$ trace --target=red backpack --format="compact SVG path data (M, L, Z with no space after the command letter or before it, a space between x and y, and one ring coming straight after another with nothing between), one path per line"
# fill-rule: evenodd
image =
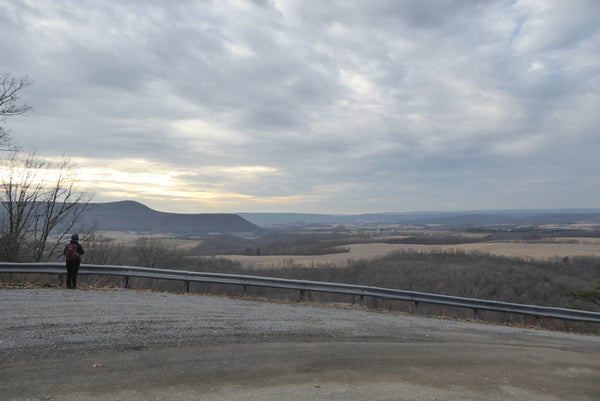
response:
M79 255L77 251L78 249L78 245L73 243L69 243L68 245L67 243L65 250L66 260L68 261L79 260Z

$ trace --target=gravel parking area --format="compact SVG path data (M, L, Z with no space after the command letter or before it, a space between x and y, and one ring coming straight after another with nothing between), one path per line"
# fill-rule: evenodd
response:
M68 350L103 350L177 347L185 345L211 345L233 343L308 341L325 341L335 339L373 339L398 338L399 329L403 329L400 340L407 342L434 341L432 337L422 337L415 329L419 326L430 329L460 325L460 323L435 319L425 319L355 310L302 304L255 301L205 296L120 290L101 290L97 291L50 289L2 290L2 325L0 335L3 356L10 358L14 355L22 358L26 355L37 357L42 354L52 355Z
M365 311L358 309L231 299L227 298L120 290L4 289L0 292L0 400L90 400L111 399L132 400L153 399L210 400L327 399L354 400L367 399L412 400L453 399L531 400L564 399L595 400L600 392L600 338L596 337Z

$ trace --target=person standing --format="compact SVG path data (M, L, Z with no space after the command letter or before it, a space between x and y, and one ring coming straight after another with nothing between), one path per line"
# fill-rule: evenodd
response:
M64 253L66 262L67 276L67 288L71 288L73 289L77 288L77 274L80 266L81 260L81 255L85 254L81 245L78 241L78 234L73 234L70 242L65 246Z

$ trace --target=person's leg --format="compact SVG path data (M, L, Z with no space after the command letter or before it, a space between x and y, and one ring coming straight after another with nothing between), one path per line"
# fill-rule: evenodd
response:
M75 288L76 284L76 280L77 268L76 264L72 261L70 261L66 263L67 269L67 288Z
M73 267L72 282L72 288L77 288L77 276L80 264L80 262L76 262Z
M66 278L66 288L71 288L72 274L72 270L70 265L67 261L66 266L67 273Z

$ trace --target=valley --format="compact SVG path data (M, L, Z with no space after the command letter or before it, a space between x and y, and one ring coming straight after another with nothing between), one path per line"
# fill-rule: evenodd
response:
M375 259L397 251L436 252L450 252L483 253L500 256L533 259L546 259L585 256L600 257L600 238L581 238L563 242L534 243L522 242L510 242L478 243L447 245L401 244L377 243L356 243L343 246L349 252L320 255L217 255L222 257L236 261L246 267L256 269L286 267L292 265L310 267L330 266L343 267L348 265L351 261L365 259Z

